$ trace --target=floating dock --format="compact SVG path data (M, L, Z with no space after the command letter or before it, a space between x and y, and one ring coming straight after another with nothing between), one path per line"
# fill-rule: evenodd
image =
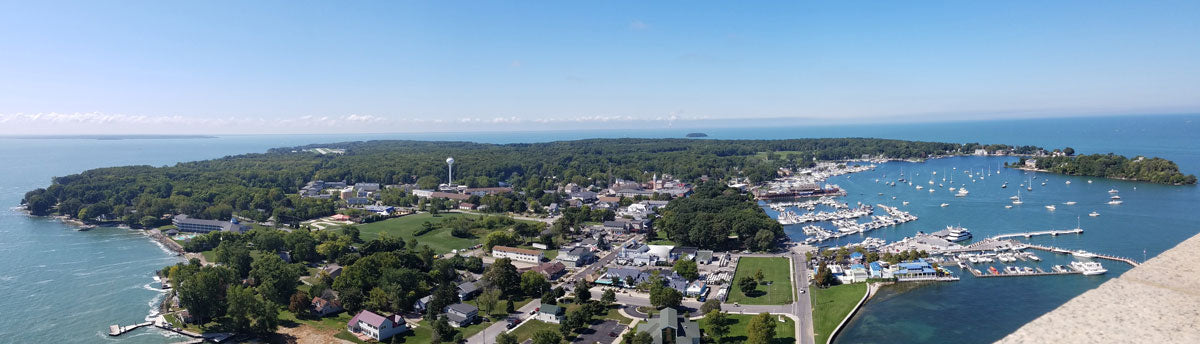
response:
M1009 273L1002 273L996 274L984 273L978 269L970 268L966 268L970 273L976 277L1010 277L1033 276L1061 275L1078 274L1082 272L1073 270L1060 272L1055 272L1053 271L1049 272L1038 270L1038 272L1028 273L1019 273L1015 274Z
M110 325L108 336L119 336L128 332L136 329L142 327L149 326L153 324L150 320L145 322L126 326L114 325Z
M1125 263L1135 267L1139 265L1139 263L1131 258L1107 255L1096 253L1096 257L1094 258L1111 260ZM1030 244L1025 244L1028 248L1064 254L1072 254L1073 251L1060 248Z
M1061 234L1083 234L1083 228L1074 228L1076 229L1064 230L1049 230L1043 231L1029 232L1005 234L998 235L991 237L994 239L1000 239L1020 237L1029 238L1036 236L1047 235L1053 236L1057 236Z

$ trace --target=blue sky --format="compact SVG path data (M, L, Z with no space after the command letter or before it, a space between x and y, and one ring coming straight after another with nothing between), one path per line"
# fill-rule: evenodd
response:
M884 121L927 121L1121 114L1196 113L1200 103L1200 1L839 2L667 2L490 1L384 2L168 1L0 2L0 134L157 133L170 129L193 133L395 132L433 130L563 129L593 127L698 126L754 123L744 119L790 117L821 123Z

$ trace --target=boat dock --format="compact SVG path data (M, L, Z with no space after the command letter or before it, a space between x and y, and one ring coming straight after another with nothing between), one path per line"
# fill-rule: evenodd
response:
M128 332L142 327L149 326L153 324L150 320L145 322L126 326L122 326L115 324L110 326L108 336L119 336Z
M991 237L994 239L1000 239L1020 237L1029 238L1035 236L1048 235L1053 236L1057 236L1061 234L1083 234L1083 228L1074 228L1076 229L1064 230L1049 230L1043 231L1029 232L1005 234L998 235Z
M1139 266L1138 262L1130 258L1100 254L1096 253L1096 258L1122 262L1134 267ZM1055 247L1044 246L1031 244L1027 244L1028 248L1064 254L1072 254L1073 251Z
M969 271L974 277L1010 277L1033 276L1063 275L1074 274L1080 274L1080 271L1072 270L1059 272L1053 271L1047 272L1043 271L1039 268L1037 272L1027 273L1003 273L995 274L983 273L981 270L973 268L966 268L965 270Z

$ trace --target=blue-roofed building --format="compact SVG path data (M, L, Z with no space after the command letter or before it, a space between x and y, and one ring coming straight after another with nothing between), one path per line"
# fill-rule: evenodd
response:
M870 278L882 278L884 270L880 262L876 261L872 262L868 265Z
M914 261L904 262L896 264L896 268L894 274L898 281L929 280L937 277L937 271L932 266L932 265L923 259L918 259Z
M861 264L852 264L849 269L847 269L845 273L847 277L846 279L853 283L861 282L865 282L869 276L869 273L865 266Z
M849 257L852 261L856 262L860 262L864 259L864 255L860 252L852 252Z

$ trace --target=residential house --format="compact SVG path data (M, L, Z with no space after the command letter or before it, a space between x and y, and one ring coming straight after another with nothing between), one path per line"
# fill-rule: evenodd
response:
M403 318L399 315L383 316L367 310L362 310L348 321L347 328L351 333L362 334L377 341L383 341L393 336L407 332L409 329Z
M1036 168L1038 160L1036 159L1027 159L1025 162L1025 167L1028 168Z
M461 303L457 303L445 307L444 311L450 324L455 327L461 327L470 325L474 322L478 314L478 308L472 305Z
M480 288L478 286L475 282L465 282L457 286L459 299L465 301L469 300L473 298L481 292Z
M343 310L339 302L335 300L329 300L319 297L314 297L311 302L312 310L317 316L322 317L340 312Z
M692 297L703 295L707 293L708 287L705 279L701 278L694 281L687 286L684 292L684 295Z
M557 324L561 322L564 316L565 312L563 308L556 305L542 304L533 318L548 323Z
M414 303L413 308L416 311L420 313L424 313L432 299L432 295L428 295L419 299Z
M518 261L530 263L540 263L543 257L542 251L538 250L527 249L504 246L494 246L492 250L492 256L496 258L508 258L514 261Z
M537 272L545 277L551 281L555 280L565 273L566 267L562 262L557 261L540 264L530 270Z
M458 208L461 210L475 210L478 206L472 203L462 202L464 203L459 203Z
M675 309L670 307L661 309L657 318L653 318L644 323L638 325L637 332L646 332L650 334L653 339L654 344L672 343L681 344L699 344L701 341L700 328L697 322L687 319Z
M585 247L576 247L568 250L559 251L558 260L575 267L580 267L591 263L596 259L591 250Z
M339 277L343 269L340 265L336 264L329 264L322 267L321 266L321 270L328 274L330 278L334 278Z

